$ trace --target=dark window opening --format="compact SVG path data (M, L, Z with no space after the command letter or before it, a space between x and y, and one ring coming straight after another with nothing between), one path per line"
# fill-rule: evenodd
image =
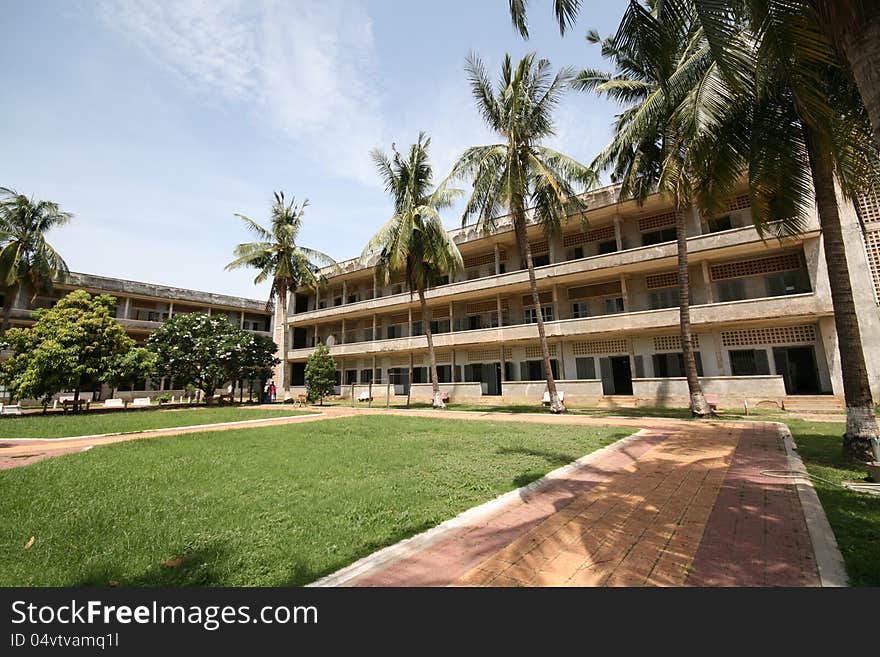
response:
M658 244L676 240L676 227L667 227L654 231L642 233L642 242L644 246Z

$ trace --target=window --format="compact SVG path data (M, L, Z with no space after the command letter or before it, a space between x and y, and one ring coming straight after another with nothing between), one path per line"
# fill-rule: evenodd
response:
M732 279L717 282L718 300L724 302L742 300L746 298L745 280L741 279Z
M359 301L359 295L357 294L350 294L347 299L347 303L351 304Z
M731 215L727 214L722 216L710 218L707 221L708 232L713 233L732 229Z
M382 368L376 368L374 373L374 377L373 381L376 383L382 383Z
M524 310L525 323L537 323L537 313L535 307L529 307ZM552 306L542 306L541 310L543 322L553 321L553 310Z
M572 318L582 318L589 317L589 306L588 302L583 301L579 302L574 302L572 305Z
M333 303L334 306L338 306L342 305L342 298L343 297L339 296L334 298Z
M342 379L342 373L338 370L337 369L334 373L334 384L335 386L339 386Z
M423 383L428 383L429 378L428 373L429 368L425 367L414 367L412 371L412 383L416 384Z
M528 360L520 363L520 380L525 381L538 381L546 379L544 371L543 360ZM558 378L558 365L556 359L551 359L551 370L554 378Z
M402 325L390 325L386 327L386 335L388 339L398 338L402 336Z
M767 351L763 349L751 350L729 350L729 356L732 376L747 376L766 375L770 373Z
M481 317L478 315L474 316L470 316L466 317L466 322L467 330L476 330L481 328Z
M780 296L793 294L797 294L810 291L809 286L802 284L802 277L800 271L789 271L769 275L765 277L767 296Z
M546 266L550 264L550 257L549 253L541 254L542 255L533 256L533 263L534 267L539 267Z
M676 240L676 231L675 227L668 227L657 230L643 233L642 236L642 241L644 246L662 243Z
M345 375L345 381L346 385L349 385L357 383L357 370L346 370Z
M591 357L582 357L576 359L576 371L578 379L596 379L595 360Z
M584 257L584 252L582 246L578 246L567 250L567 259L569 260L580 259Z
M617 245L616 240L607 240L609 241L600 242L598 245L598 254L604 254L613 253L617 251Z
M362 369L360 372L360 384L368 384L372 381L373 377L373 369Z
M615 314L624 312L624 303L622 297L613 297L609 298L605 298L604 301L605 314Z
M686 377L683 353L662 353L652 355L654 371L654 376L659 378L678 377ZM703 376L703 371L701 359L699 352L694 352L694 356L696 363L698 376Z
M679 306L678 292L678 288L666 288L664 289L649 291L649 303L650 309L659 309Z
M437 368L438 383L452 383L452 365L438 365Z

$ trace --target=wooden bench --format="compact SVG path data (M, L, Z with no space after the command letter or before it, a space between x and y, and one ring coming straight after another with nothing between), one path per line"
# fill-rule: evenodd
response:
M0 404L0 415L11 415L18 416L22 415L22 410L20 404Z
M76 400L72 399L63 399L62 404L63 412L66 413L70 409L77 412L84 409L89 411L91 400L80 399Z
M546 406L550 405L550 395L549 391L545 391L544 395L542 399L542 405ZM557 391L558 397L560 403L564 403L564 391Z
M139 398L134 398L130 404L134 407L146 407L151 405L151 401L149 397L143 397Z
M218 403L234 403L234 393L225 393L227 394L222 394L218 396Z
M308 398L306 394L301 393L297 395L295 402L295 406L306 407Z
M705 396L706 401L709 406L712 413L716 413L719 405L719 400L717 395L710 394Z

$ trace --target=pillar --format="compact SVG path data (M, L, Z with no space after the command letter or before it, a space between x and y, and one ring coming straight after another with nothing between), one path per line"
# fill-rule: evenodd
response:
M240 311L240 327L238 328L243 329L244 327L245 315L244 311Z
M704 260L701 263L702 274L704 283L706 289L707 303L714 303L714 294L711 283L711 279L708 261Z
M451 300L449 303L449 314L450 328L450 332L454 332L455 331L454 324L453 307L453 303Z
M346 305L347 303L347 281L343 280L342 285L342 305Z
M621 227L621 218L619 215L615 215L613 220L615 239L617 251L623 250L622 234Z
M624 312L631 312L632 310L630 307L626 282L626 277L622 274L620 278L621 288L621 295L623 299L624 307Z
M169 304L169 311L168 316L169 314L169 319L173 317L174 311L174 303L172 300Z
M496 242L494 245L494 255L495 271L495 275L500 275L500 257L499 246Z

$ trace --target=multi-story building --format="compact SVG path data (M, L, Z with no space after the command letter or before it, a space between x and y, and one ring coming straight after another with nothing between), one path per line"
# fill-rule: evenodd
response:
M567 403L610 405L687 405L679 332L674 214L669 204L656 194L640 206L632 201L618 202L616 186L587 193L585 221L571 217L562 235L548 240L537 225L530 225L529 233L542 307L533 307L527 273L519 259L510 218L500 218L491 234L468 225L451 233L464 258L465 270L427 293L441 386L454 401L538 403L546 390L535 319L542 312L550 345L553 372ZM821 234L815 212L805 233L785 241L761 238L753 226L746 188L731 198L724 214L709 218L689 210L688 220L692 321L704 390L725 406L839 407L843 396L837 341ZM321 270L328 283L317 293L303 288L291 295L288 310L288 394L302 392L305 361L319 341L327 346L338 367L339 394L359 396L369 385L374 396L411 394L413 400L429 400L427 345L417 299L402 281L378 287L371 261L353 259ZM874 396L880 394L880 212L875 197L841 207L850 271Z
M151 332L172 316L183 313L202 312L213 315L223 315L234 325L272 338L271 309L267 309L266 302L232 296L73 272L62 281L56 282L48 295L35 297L32 304L30 290L22 289L12 303L11 322L12 327L24 327L33 324L33 310L50 307L73 290L81 289L93 294L109 294L116 298L116 318L134 340L143 345ZM135 391L143 391L148 394L157 394L171 390L169 382L146 379L135 386Z

